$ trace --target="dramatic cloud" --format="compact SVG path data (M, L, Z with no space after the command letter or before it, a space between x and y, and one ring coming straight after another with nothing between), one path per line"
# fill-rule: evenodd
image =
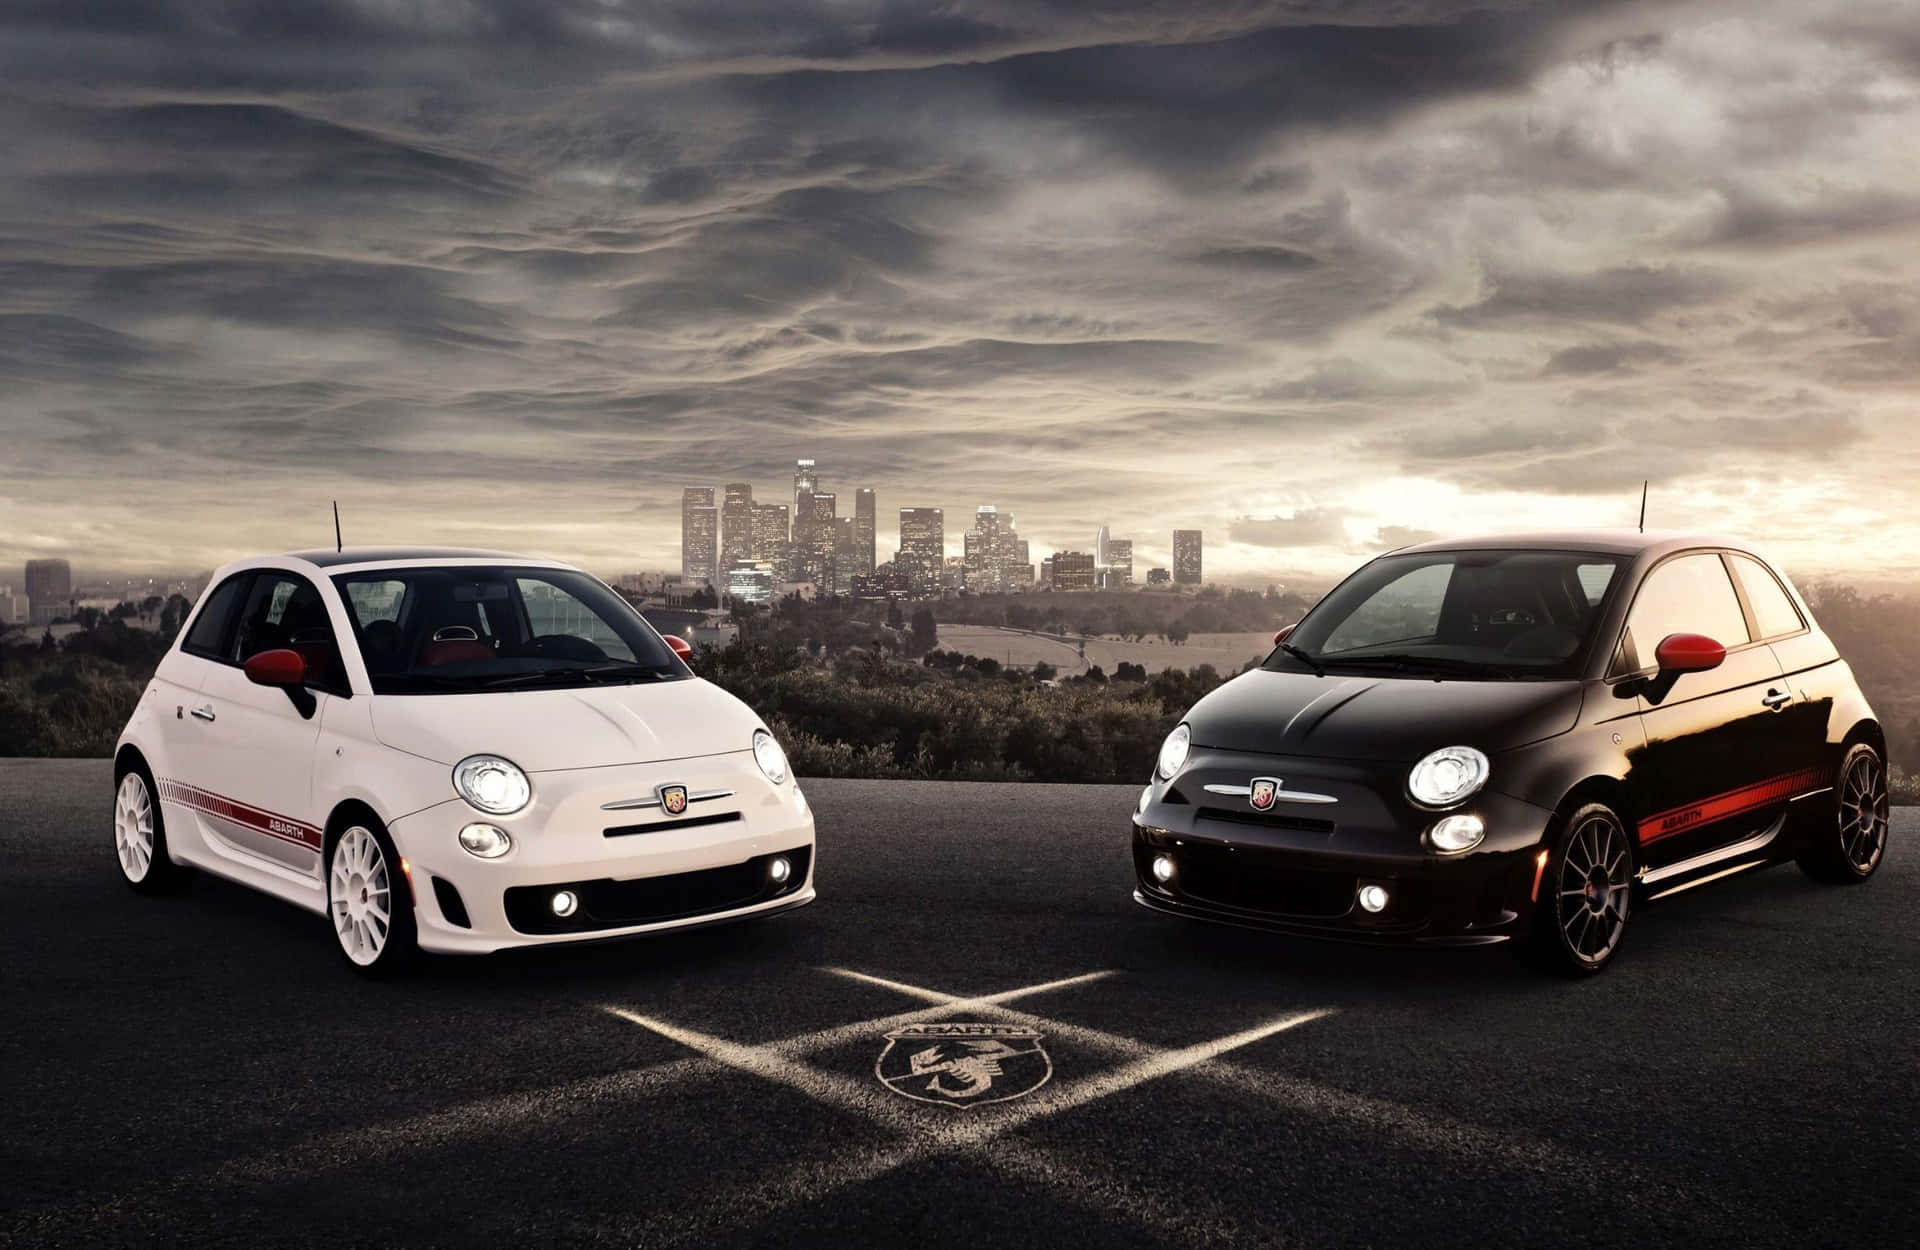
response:
M1802 568L1920 567L1913 489L1920 366L1920 36L1905 4L1717 0L1569 5L1539 0L1098 0L811 0L740 5L704 0L25 0L0 23L0 574L29 555L66 554L86 567L189 567L329 536L328 500L340 499L351 538L504 544L580 559L607 573L676 565L679 488L742 479L783 498L795 456L816 458L831 489L877 488L884 517L899 505L946 506L952 541L977 502L1013 513L1036 553L1083 547L1098 524L1135 541L1136 564L1167 564L1172 528L1203 528L1210 574L1257 584L1330 577L1369 552L1456 530L1629 523L1649 479L1661 525L1750 532Z

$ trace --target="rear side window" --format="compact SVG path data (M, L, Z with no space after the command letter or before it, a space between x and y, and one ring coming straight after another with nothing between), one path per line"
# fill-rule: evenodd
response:
M1663 639L1677 633L1702 634L1729 648L1751 642L1742 609L1719 554L1703 553L1670 559L1651 573L1641 587L1628 620L1627 632L1638 667L1645 668L1653 666L1655 650Z
M1800 632L1806 626L1793 602L1770 571L1751 557L1735 554L1730 558L1753 613L1762 640Z
M212 659L223 659L223 643L230 635L230 626L243 591L251 577L251 573L241 573L229 578L209 593L205 606L197 616L182 645L183 651Z

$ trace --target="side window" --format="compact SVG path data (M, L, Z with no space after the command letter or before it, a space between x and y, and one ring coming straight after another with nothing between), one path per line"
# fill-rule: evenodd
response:
M196 617L181 647L188 653L212 659L224 659L224 648L239 600L251 577L252 573L240 573L229 578L209 593L204 608Z
M1735 554L1730 558L1756 620L1760 637L1766 639L1797 633L1805 628L1805 624L1793 602L1771 572L1756 560L1748 556Z
M327 610L318 590L304 578L281 572L263 572L256 577L242 613L228 658L240 663L263 651L282 649L296 650L306 662L310 685L339 692L345 691L345 679Z
M1628 619L1627 634L1630 650L1640 668L1653 667L1655 649L1664 638L1676 633L1702 634L1730 648L1751 642L1736 593L1718 554L1705 553L1674 558L1656 568L1642 584Z

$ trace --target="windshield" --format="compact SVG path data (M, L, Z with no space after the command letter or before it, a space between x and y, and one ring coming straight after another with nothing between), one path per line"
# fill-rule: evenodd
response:
M1474 550L1386 556L1366 566L1319 603L1264 663L1268 670L1365 672L1489 680L1580 676L1596 627L1625 558L1596 553L1525 550Z
M681 679L689 671L624 599L589 575L565 569L473 566L438 566L359 571L333 577L352 619L355 637L376 694L424 694L567 687Z

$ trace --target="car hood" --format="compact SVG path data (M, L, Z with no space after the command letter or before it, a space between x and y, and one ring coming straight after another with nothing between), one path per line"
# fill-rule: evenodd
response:
M371 714L375 736L389 747L450 765L467 756L482 753L502 755L530 773L672 760L747 750L760 720L742 701L701 679L652 683L466 694L376 696Z
M1563 733L1575 726L1581 704L1581 683L1574 681L1446 681L1330 674L1326 677L1254 669L1203 697L1187 715L1195 745L1225 750L1357 760L1412 762L1443 746L1468 744L1490 754Z

